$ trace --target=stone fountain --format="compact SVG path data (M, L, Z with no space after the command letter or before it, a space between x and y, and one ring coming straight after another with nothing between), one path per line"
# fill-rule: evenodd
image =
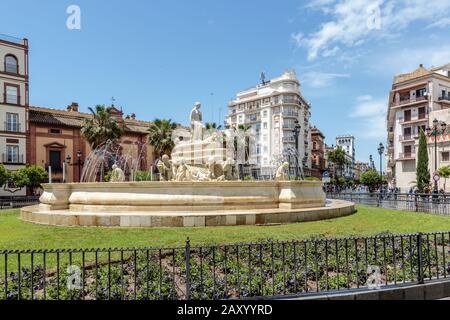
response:
M139 227L191 227L276 224L318 220L338 217L355 213L354 203L338 200L326 200L321 181L289 181L287 171L289 164L283 163L278 167L273 181L241 181L237 173L234 143L226 143L222 134L215 132L207 134L202 122L200 103L196 103L190 115L191 129L186 133L177 132L174 136L175 145L171 157L164 155L156 164L159 174L159 181L134 182L125 180L124 170L114 163L110 182L95 182L52 184L43 185L44 190L39 205L26 207L21 210L21 220L40 224L64 226Z

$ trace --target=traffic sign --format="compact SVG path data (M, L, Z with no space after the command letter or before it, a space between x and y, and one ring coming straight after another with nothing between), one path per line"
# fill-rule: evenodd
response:
M438 172L434 172L433 176L433 180L437 182L440 180L440 176Z

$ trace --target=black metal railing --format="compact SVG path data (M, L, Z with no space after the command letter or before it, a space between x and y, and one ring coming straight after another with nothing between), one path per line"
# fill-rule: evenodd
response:
M21 132L21 124L17 122L9 122L5 121L4 124L4 131L11 132Z
M132 300L141 299L237 299L299 295L326 292L337 292L360 288L391 286L422 283L431 280L448 278L449 270L448 264L449 258L450 232L438 232L397 235L387 234L371 237L309 240L231 244L204 246L192 246L188 238L184 247L170 248L121 248L99 249L27 250L26 251L0 250L0 299L40 299L45 300L100 299Z
M363 193L341 192L335 192L331 193L327 193L327 198L346 200L359 204L374 206L384 208L406 211L419 212L444 215L450 215L450 194L415 194L393 193Z
M2 156L2 162L8 164L23 164L25 163L23 154L10 154L10 155L3 153Z
M39 197L41 196L16 196L12 195L10 196L0 196L0 209L11 208L19 208L32 205L40 203L39 202Z

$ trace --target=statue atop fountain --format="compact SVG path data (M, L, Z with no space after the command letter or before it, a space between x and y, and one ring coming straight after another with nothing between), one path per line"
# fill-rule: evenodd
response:
M203 129L202 118L202 114L200 110L201 106L201 102L196 102L190 114L191 131L192 135L192 141L202 141L203 139Z

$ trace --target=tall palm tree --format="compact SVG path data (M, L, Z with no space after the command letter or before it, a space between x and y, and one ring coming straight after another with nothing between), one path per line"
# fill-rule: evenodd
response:
M329 151L327 154L328 161L333 163L334 165L335 173L335 177L340 175L337 174L338 171L341 175L345 165L349 165L351 162L347 159L345 151L343 150L341 146L338 146L335 150Z
M114 143L120 139L124 132L124 127L120 125L116 117L112 116L112 112L113 108L102 105L96 105L95 110L89 106L89 111L91 112L93 117L85 120L83 125L81 131L82 136L86 139L93 149L94 149L109 140Z
M217 126L217 124L215 122L211 123L207 122L206 124L205 122L205 127L207 130L214 129L221 130L222 126L221 125Z
M172 140L172 132L177 128L177 124L171 121L171 119L155 119L152 124L148 130L149 134L148 140L149 144L153 146L156 158L160 158L164 154L170 154L174 146L174 142Z

